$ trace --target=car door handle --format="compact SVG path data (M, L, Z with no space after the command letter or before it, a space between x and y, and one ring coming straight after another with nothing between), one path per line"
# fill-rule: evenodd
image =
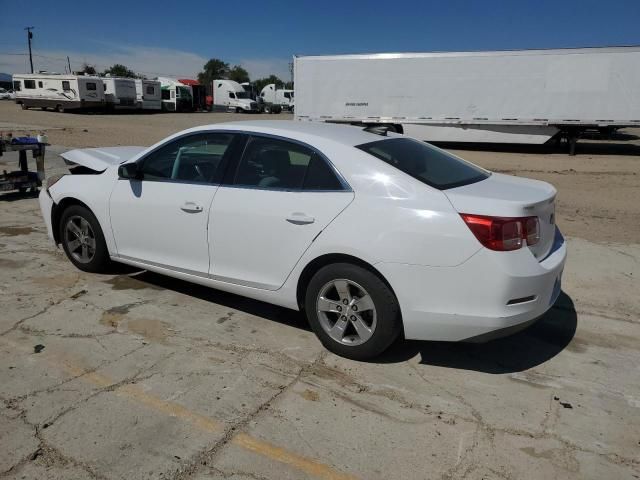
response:
M203 207L195 203L196 202L186 201L180 208L184 211L190 213L196 213L201 212L203 211Z
M299 212L294 212L286 218L286 221L293 224L298 225L310 224L314 222L315 218Z

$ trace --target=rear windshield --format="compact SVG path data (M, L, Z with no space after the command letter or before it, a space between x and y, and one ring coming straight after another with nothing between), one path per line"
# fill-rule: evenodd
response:
M356 147L393 166L428 185L441 190L457 187L477 182L488 178L490 173L438 148L423 142L407 138L392 138L360 145Z

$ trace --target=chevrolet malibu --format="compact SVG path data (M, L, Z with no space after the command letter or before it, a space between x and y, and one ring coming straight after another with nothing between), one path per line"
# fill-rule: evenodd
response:
M431 145L380 129L286 121L254 121L201 126L178 133L150 147L116 147L73 150L61 155L70 166L70 174L51 178L39 198L48 234L77 268L89 272L103 272L111 262L119 262L304 312L314 332L326 348L347 358L364 359L379 355L401 334L408 339L451 341L483 341L521 329L545 313L557 299L567 248L554 220L555 189L547 183L489 172Z

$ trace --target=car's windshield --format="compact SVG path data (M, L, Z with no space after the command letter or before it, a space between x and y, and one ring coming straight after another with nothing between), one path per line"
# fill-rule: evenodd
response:
M407 138L391 138L360 145L356 147L393 166L428 185L441 190L474 183L485 179L490 176L490 173L445 151L426 143Z
M246 99L250 98L249 95L249 93L245 91L241 92L235 92L238 99Z

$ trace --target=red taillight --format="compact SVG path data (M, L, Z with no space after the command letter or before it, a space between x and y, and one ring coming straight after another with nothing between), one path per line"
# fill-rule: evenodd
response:
M511 218L484 216L469 214L461 214L462 218L481 244L492 250L501 251L507 251L516 250L522 247L524 239L528 245L533 245L539 241L539 222L537 217L527 217Z

